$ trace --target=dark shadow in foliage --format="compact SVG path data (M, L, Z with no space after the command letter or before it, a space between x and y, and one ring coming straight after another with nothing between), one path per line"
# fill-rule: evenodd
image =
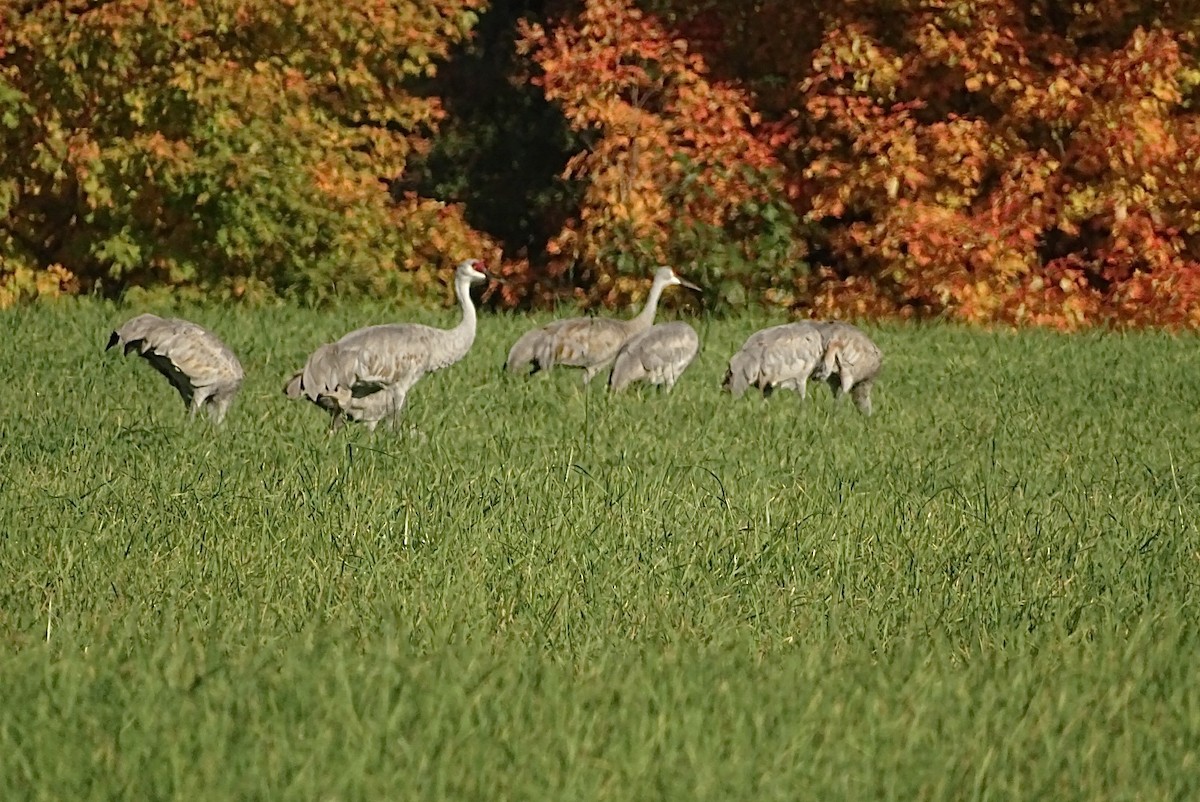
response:
M823 0L760 0L750 3L739 0L642 0L641 5L687 42L690 51L702 56L713 80L734 82L752 92L754 108L768 120L785 117L796 99L796 87L809 71L809 55L820 43L831 5Z
M467 222L502 242L506 258L529 259L533 271L543 259L546 243L578 209L581 188L559 177L570 155L583 148L559 110L545 100L540 89L523 78L524 64L515 54L516 24L521 17L541 18L547 4L544 0L496 0L481 17L472 40L457 48L435 76L421 89L442 99L447 113L429 153L411 158L405 175L393 183L393 192L416 191L419 195L464 204Z

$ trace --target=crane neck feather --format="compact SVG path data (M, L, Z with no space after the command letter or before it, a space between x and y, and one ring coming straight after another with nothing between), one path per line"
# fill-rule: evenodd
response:
M447 344L449 348L448 356L451 362L461 358L470 348L475 337L477 319L475 307L470 295L471 282L469 278L464 276L460 277L456 276L455 285L455 291L462 313L462 318L458 324L447 332L449 338Z
M653 323L657 310L659 300L665 288L665 283L656 280L652 285L646 300L645 305L639 314L631 321L634 325L634 329L641 330L649 328Z
M462 311L462 319L456 328L473 332L475 328L477 319L475 307L470 294L471 281L466 277L456 277L455 286L455 293Z

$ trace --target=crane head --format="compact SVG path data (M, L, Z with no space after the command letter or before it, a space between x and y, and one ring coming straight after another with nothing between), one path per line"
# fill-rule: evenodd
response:
M464 279L473 284L492 278L492 276L486 269L484 261L479 259L470 258L459 263L456 269L456 278Z
M665 266L661 266L656 271L654 277L655 283L659 283L665 286L670 286L679 285L697 292L702 292L700 287L690 282L679 277L672 268Z
M812 374L813 380L823 381L829 378L832 374L840 372L841 368L840 361L841 352L844 346L843 340L835 337L827 346L821 359L816 366Z

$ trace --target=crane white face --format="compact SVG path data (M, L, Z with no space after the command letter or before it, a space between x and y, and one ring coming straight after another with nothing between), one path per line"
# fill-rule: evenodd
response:
M677 285L693 290L697 292L702 292L700 287L688 281L681 278L670 268L665 266L659 268L656 272L655 276L656 280L667 282L668 286Z
M488 279L488 274L484 272L485 264L482 260L476 259L467 259L460 263L457 272L465 276L470 279L473 284Z

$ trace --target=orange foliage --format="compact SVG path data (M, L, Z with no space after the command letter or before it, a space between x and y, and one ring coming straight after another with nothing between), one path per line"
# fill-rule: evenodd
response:
M1196 325L1200 219L1200 126L1184 100L1195 95L1200 79L1189 36L1160 26L1135 27L1122 47L1079 50L1068 36L1037 24L1026 4L1007 0L975 0L967 3L905 3L904 36L897 40L851 5L841 23L830 25L811 62L812 74L801 84L806 135L792 157L792 178L802 193L808 218L821 224L835 270L825 270L810 287L814 307L826 311L949 316L972 322L1050 325L1068 329L1096 323ZM1138 4L1116 3L1125 13Z
M550 276L561 276L571 267L582 267L583 283L592 284L591 297L609 304L624 304L645 282L619 278L623 274L643 278L655 264L702 261L705 250L731 240L744 259L762 258L747 241L728 234L744 219L775 203L780 166L770 147L752 135L757 120L743 91L709 79L705 63L683 39L673 37L658 19L638 9L631 0L586 0L579 15L561 20L549 31L537 24L523 24L519 49L529 55L542 72L533 79L561 109L572 127L593 137L589 147L570 158L563 175L586 185L580 211L546 247L552 258ZM801 252L784 237L775 258L796 260ZM693 235L690 248L676 247L683 228Z
M312 0L223 0L174 4L116 0L65 11L60 3L33 3L25 14L0 6L0 303L87 288L143 285L294 292L310 297L397 283L441 292L433 267L481 254L512 281L494 297L502 305L547 301L571 287L584 302L623 305L638 297L654 264L670 263L710 287L710 295L733 307L750 299L822 315L944 317L983 324L1200 326L1200 73L1197 17L1185 4L1108 0L1066 4L1039 0L564 0L568 13L518 25L516 50L574 132L562 178L580 206L547 212L548 242L497 243L468 225L464 207L408 194L393 202L384 185L429 149L437 124L454 105L419 89L474 26L486 0L381 0L365 4ZM499 263L501 244L536 260ZM473 152L470 141L455 141L447 153Z
M55 286L119 292L138 285L240 297L288 291L316 301L335 293L364 292L388 282L398 263L413 267L408 241L399 239L387 181L403 172L410 154L425 147L443 112L440 101L412 90L405 81L430 77L454 44L468 35L485 0L382 0L365 4L315 0L210 0L185 4L114 0L100 3L0 3L0 282L5 298L32 293L29 272L70 275ZM433 273L480 236L467 232L439 251L424 244L422 269Z

